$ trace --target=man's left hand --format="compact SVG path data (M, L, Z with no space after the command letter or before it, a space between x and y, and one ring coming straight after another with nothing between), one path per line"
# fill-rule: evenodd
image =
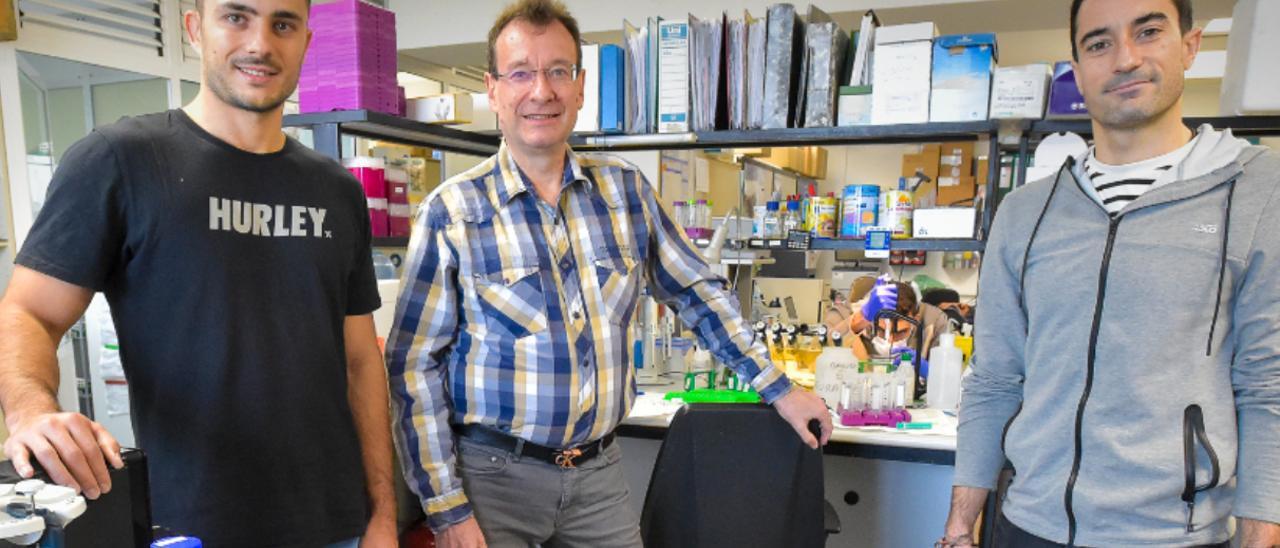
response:
M1280 545L1280 524L1245 518L1238 518L1240 544L1241 548L1271 548Z
M398 534L396 521L394 517L389 517L385 518L376 516L369 521L365 532L360 541L360 548L393 548L398 547Z
M826 445L834 428L829 410L820 398L812 392L796 387L781 398L773 403L776 410L793 428L798 434L804 443L815 450L821 445ZM808 427L810 420L819 420L821 435L820 440L814 438Z

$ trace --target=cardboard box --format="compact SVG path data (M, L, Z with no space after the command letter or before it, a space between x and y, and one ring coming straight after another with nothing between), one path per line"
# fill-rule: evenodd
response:
M1055 64L1049 99L1048 118L1082 118L1088 116L1088 110L1083 97L1077 88L1074 73L1070 62L1062 61Z
M791 169L793 151L794 147L773 147L766 150L766 155L760 158L762 161L780 169Z
M1044 63L998 68L995 71L989 119L1039 119L1043 117L1052 73L1051 67Z
M473 104L471 95L467 93L451 93L424 97L407 101L407 117L425 123L452 124L460 124L471 123L473 116Z
M871 124L872 106L872 86L842 86L839 91L837 125L843 127Z
M991 33L980 33L942 36L935 39L932 54L932 87L928 119L932 122L950 122L986 120L988 115L992 76L997 59L996 35Z
M975 178L971 176L962 176L960 177L942 177L938 178L937 197L937 205L943 207L957 205L971 205L971 200L976 196L976 189Z
M972 207L957 207L955 208L918 208L913 211L913 238L973 238L976 216L976 209Z
M939 179L969 176L973 175L973 158L974 142L950 142L952 143L942 143L938 174Z
M941 146L937 144L921 145L918 152L910 153L903 156L902 177L915 177L918 170L922 172L935 182L939 175Z
M17 21L16 12L14 9L14 0L0 0L0 41L13 41L17 39Z
M931 21L906 25L884 26L877 29L875 37L875 60L873 64L872 124L893 124L924 123L929 121L933 37L938 35L936 27Z

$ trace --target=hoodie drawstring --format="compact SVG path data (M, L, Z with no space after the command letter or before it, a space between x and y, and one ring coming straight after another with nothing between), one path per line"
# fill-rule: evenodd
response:
M1227 255L1229 240L1230 217L1236 180L1232 179L1228 183L1228 187L1222 231L1217 289L1217 295L1206 347L1206 356L1212 356L1212 346L1216 325L1219 316L1225 277L1225 272L1228 260Z
M1071 169L1074 165L1074 159L1069 157L1057 174L1049 194L1033 228L1027 245L1025 249L1021 267L1019 274L1019 300L1022 311L1025 317L1028 313L1025 297L1025 281L1030 253L1042 222L1045 217L1058 188L1062 177L1062 170L1067 169Z

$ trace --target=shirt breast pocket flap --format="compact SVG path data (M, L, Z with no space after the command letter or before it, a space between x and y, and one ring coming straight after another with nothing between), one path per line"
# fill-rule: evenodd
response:
M485 314L485 323L491 331L514 338L521 338L547 329L546 302L538 265L507 267L487 274L479 273L475 274L478 300Z
M625 253L618 256L601 256L594 259L595 269L605 312L609 321L626 326L630 321L630 316L633 310L639 285L638 280L643 276L638 267L639 261Z

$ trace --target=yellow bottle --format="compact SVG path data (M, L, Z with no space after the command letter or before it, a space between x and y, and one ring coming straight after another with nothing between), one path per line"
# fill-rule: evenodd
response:
M826 326L820 326L817 330L816 334L806 336L803 343L799 348L799 358L801 371L811 374L816 373L816 362L818 357L823 351L823 347L826 337Z

